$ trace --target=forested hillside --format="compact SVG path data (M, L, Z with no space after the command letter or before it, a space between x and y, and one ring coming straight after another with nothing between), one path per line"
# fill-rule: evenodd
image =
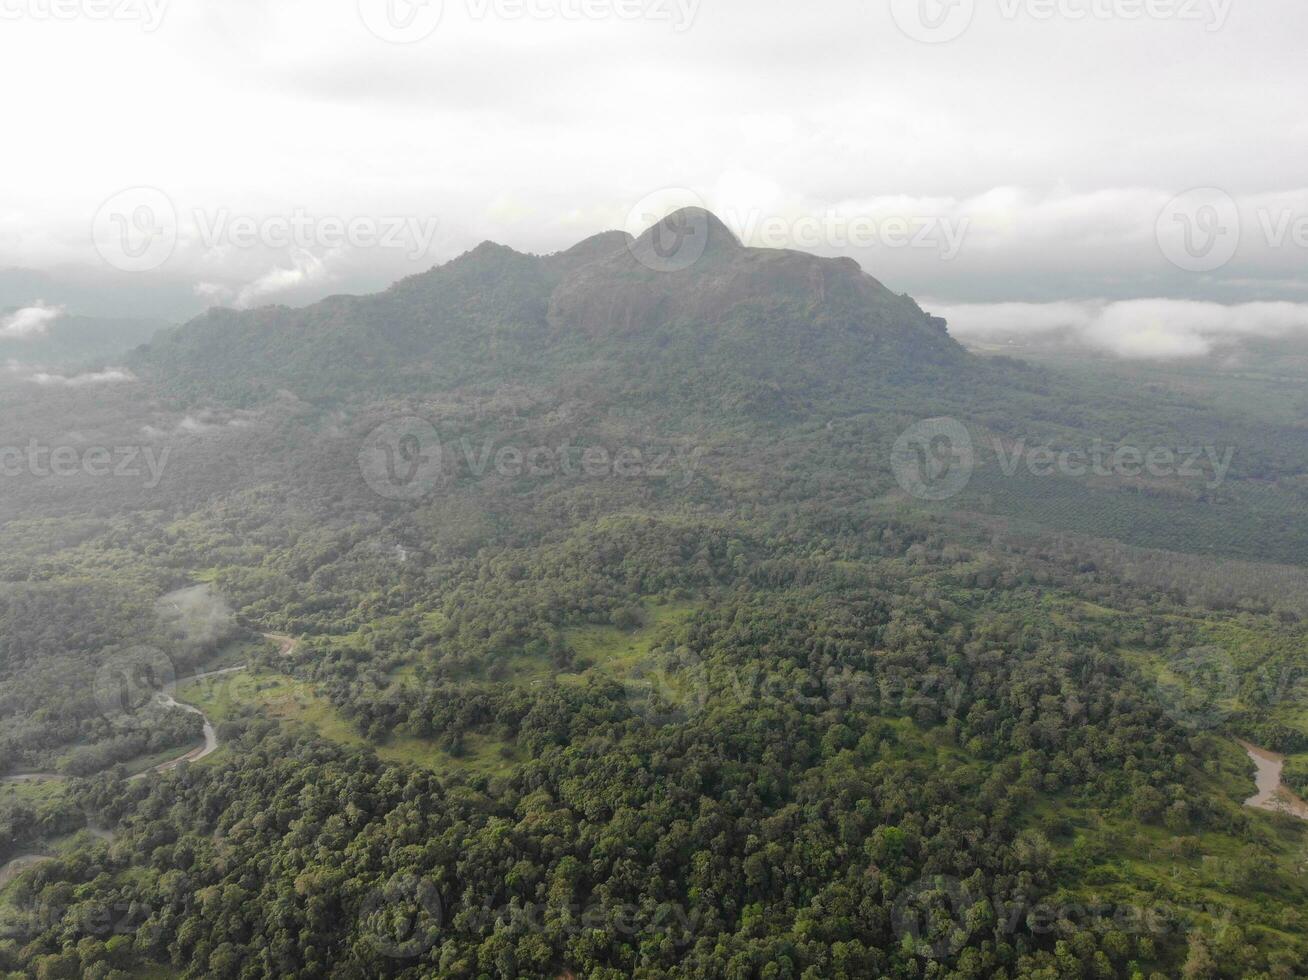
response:
M1308 417L1255 418L1208 405L1184 390L1123 385L963 350L943 324L846 261L744 247L710 214L673 216L704 231L703 254L685 268L667 268L655 228L637 241L614 232L544 257L489 244L375 296L334 298L304 309L216 310L141 347L94 432L80 391L46 394L37 410L10 391L8 429L76 450L133 443L159 466L129 477L15 475L0 545L0 773L43 777L0 785L0 857L45 856L0 881L0 972L53 977L1001 977L1290 978L1308 975L1308 822L1243 806L1256 788L1240 738L1287 755L1286 781L1308 791ZM220 746L212 756L155 772L200 737L201 717L152 696L157 689L203 712Z

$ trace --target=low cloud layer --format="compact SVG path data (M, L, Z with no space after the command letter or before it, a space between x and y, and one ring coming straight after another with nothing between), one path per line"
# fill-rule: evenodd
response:
M135 377L128 370L116 368L109 368L96 372L88 372L71 376L67 376L43 372L39 372L30 376L27 380L45 386L82 387L96 385L121 383L134 381Z
M164 423L159 425L149 424L142 427L141 431L144 436L151 439L159 439L179 435L201 435L220 431L224 429L243 429L257 424L257 414L246 411L239 411L229 417L206 411L198 414L187 414L174 423Z
M1111 353L1124 358L1165 359L1204 356L1249 338L1284 338L1298 335L1308 338L1308 303L1258 302L1228 305L1205 302L1164 299L1116 301L1033 303L955 304L924 302L925 309L948 320L951 333L962 342L1062 342Z
M0 339L8 340L33 338L46 334L51 324L64 313L60 307L48 306L39 301L34 305L23 308L0 319Z
M290 267L275 266L244 285L232 286L210 282L201 282L194 287L196 294L211 303L231 305L241 309L252 307L286 293L294 293L316 285L325 285L334 279L328 265L334 255L319 257L304 249L294 249L289 254Z
M232 634L235 627L234 614L226 602L208 583L175 591L162 596L156 603L156 609L179 643L195 654L208 650Z

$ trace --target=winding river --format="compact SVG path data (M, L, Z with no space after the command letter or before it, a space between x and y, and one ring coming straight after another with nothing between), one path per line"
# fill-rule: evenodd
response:
M1284 757L1241 740L1240 743L1257 768L1255 780L1258 793L1245 801L1245 805L1270 812L1288 814L1308 821L1308 804L1290 791L1282 782Z
M175 708L199 715L203 722L203 744L179 756L130 777L133 781L173 770L184 764L201 760L217 751L219 744L216 731L210 720L198 708L178 701L170 693L160 692L157 696L159 702L167 708ZM0 889L24 871L54 856L43 854L26 854L14 858L0 867ZM53 773L28 773L0 777L0 784L40 783L61 781L66 777ZM288 656L293 653L298 642L295 638L280 634L264 634L265 638L277 644L279 655ZM249 665L238 666L193 675L185 681L200 681L244 671ZM96 836L110 836L105 831L88 828Z
M216 731L208 718L197 708L176 700L170 693L160 692L156 696L159 703L168 708L175 708L201 716L203 723L203 743L175 758L161 763L131 777L133 781L142 779L151 775L170 771L185 763L198 761L214 753L219 747ZM27 773L0 777L0 784L35 783L62 781L65 777L55 773ZM184 682L200 681L244 671L249 665L240 665L234 667L193 675ZM283 646L283 656L288 652L278 638L279 646ZM290 643L291 650L294 646L293 639Z
M219 746L216 731L210 721L199 709L178 701L169 693L161 692L156 696L159 703L169 708L176 708L199 715L203 721L203 744L179 756L130 777L132 781L140 780L152 775L170 771L185 763L198 761L212 754ZM46 854L27 854L16 857L0 867L0 889L23 872L54 857ZM50 773L29 773L0 778L0 783L38 783L62 781L65 777ZM194 675L186 681L200 681L247 670L247 665L240 666ZM113 837L108 832L92 827L87 828L93 835L104 838Z
M209 719L197 708L175 700L171 694L162 691L158 696L158 701L166 707L179 709L199 715L203 721L203 744L173 759L155 766L129 778L136 780L175 769L184 763L199 761L215 752L219 746L216 732ZM35 783L62 781L65 777L55 773L27 773L0 777L0 784ZM297 638L285 634L263 633L263 637L277 645L279 656L287 657L293 654L299 642ZM197 674L183 680L187 682L205 680L246 670L248 665L243 665Z
M167 761L129 778L133 780L140 780L150 775L170 771L185 763L198 761L214 753L219 747L216 731L208 718L198 708L178 701L169 693L161 692L158 696L159 702L168 708L177 708L200 716L203 723L203 744L196 748L174 759ZM187 681L200 681L244 671L249 665L240 666L194 675Z
M155 766L131 777L132 781L140 780L152 775L169 771L185 763L197 761L206 757L216 751L219 745L215 729L208 718L197 708L177 701L171 694L160 692L157 696L158 702L168 708L176 708L199 715L203 721L203 744L178 757ZM53 859L53 855L41 854L26 854L14 858L0 868L0 888L4 887L21 873L45 861ZM23 783L61 781L64 777L49 773L32 773L3 777L0 783ZM194 675L187 681L199 681L247 670L247 664L235 667ZM103 839L112 839L112 833L92 827L87 827L90 833Z

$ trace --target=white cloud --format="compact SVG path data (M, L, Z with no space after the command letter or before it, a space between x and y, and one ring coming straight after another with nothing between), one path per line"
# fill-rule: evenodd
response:
M63 314L63 309L59 307L47 306L38 300L36 305L20 309L4 318L0 318L0 339L27 339L43 335L47 332L51 324Z
M1148 299L1113 302L1100 301L1035 303L956 304L923 302L924 308L948 321L951 333L961 341L1060 340L1130 358L1173 358L1203 356L1248 337L1277 338L1299 334L1308 337L1308 303L1260 302L1226 305L1216 303L1168 299Z
M296 249L291 252L292 268L275 267L237 291L235 306L246 308L267 297L308 285L326 282L331 278L325 261L303 249Z
M177 430L181 432L190 433L198 433L207 431L215 427L214 425L194 416L188 415L183 418L177 425Z
M227 428L245 429L258 424L255 413L241 412L229 418L223 418L209 412L197 414L187 414L174 424L160 425L147 424L140 429L147 438L162 438L172 434L198 435L212 432Z
M195 294L200 298L218 303L226 300L230 295L229 288L218 283L208 282L199 282L193 288Z
M239 291L237 299L237 306L245 307L260 299L312 283L325 282L328 277L325 261L305 251L298 251L292 254L293 267L289 268L275 267Z
M135 381L135 377L128 370L116 368L108 368L98 372L89 372L72 376L65 376L41 372L31 375L27 380L45 386L83 387L92 385L111 384Z
M290 267L274 266L244 284L228 284L210 281L201 281L192 286L194 294L212 305L228 305L241 309L252 307L267 299L281 294L304 290L333 281L334 275L328 266L341 256L340 250L332 250L324 257L320 257L305 249L295 248L290 250ZM307 298L302 291L294 298L303 301ZM212 251L208 260L213 261ZM229 272L238 272L235 267Z

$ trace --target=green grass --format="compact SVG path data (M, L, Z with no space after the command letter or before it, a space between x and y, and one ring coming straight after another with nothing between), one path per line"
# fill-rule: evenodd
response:
M464 738L462 755L455 756L434 747L431 743L416 739L394 740L376 751L380 758L393 762L420 765L439 771L462 771L482 775L498 777L508 776L515 765L525 760L526 756L513 742L491 734L471 733ZM422 761L408 749L407 745L418 745L423 747Z
M1215 802L1223 816L1208 826L1247 821L1248 830L1226 833L1196 824L1174 830L1137 821L1124 806L1110 810L1084 806L1071 792L1042 798L1022 815L1027 826L1045 831L1055 846L1060 861L1077 870L1059 876L1084 883L1063 893L1058 900L1085 904L1096 900L1122 909L1171 910L1201 928L1214 931L1233 916L1255 945L1302 944L1308 925L1308 823L1242 806L1256 791L1253 762L1219 722L1226 716L1252 707L1232 692L1229 673L1218 679L1215 718L1220 724L1201 740L1206 757L1193 760L1203 797ZM1292 629L1259 629L1233 617L1175 617L1176 623L1194 628L1196 646L1214 646L1227 653L1241 681L1303 661L1302 634ZM1150 650L1119 648L1120 656L1154 682L1173 682L1184 692L1195 693L1203 678L1176 676L1168 657ZM1297 699L1287 698L1261 712L1307 732L1308 713ZM1075 603L1076 614L1108 617L1120 614L1111 609ZM1158 935L1157 943L1184 949L1185 934ZM1056 601L1050 615L1062 620L1071 609Z
M311 729L324 739L352 747L371 747L383 761L421 767L440 772L459 772L492 776L505 776L525 757L513 742L493 732L471 733L464 737L462 751L456 756L430 740L398 735L377 746L367 740L312 684L264 669L178 683L176 698L201 709L215 726L253 713L277 720L287 726ZM699 607L693 603L645 604L645 624L630 632L608 625L589 625L565 630L565 638L575 652L578 670L562 674L547 658L520 654L500 662L495 677L523 687L557 680L561 683L583 685L596 675L622 679L648 660L665 627L684 621ZM392 681L400 684L415 674L412 664L393 672ZM200 765L221 759L227 750L222 747Z
M215 726L227 721L238 719L252 710L292 724L303 724L316 728L323 737L349 744L362 744L363 740L325 699L318 696L310 684L279 673L249 670L217 677L187 680L179 684L176 691L177 699L200 709Z
M624 630L613 625L593 624L567 628L563 632L564 640L576 656L571 670L560 670L547 656L518 653L499 659L488 675L468 675L467 680L486 680L524 687L540 686L553 681L566 685L585 686L592 678L605 677L619 679L627 677L638 667L652 659L653 647L661 639L664 628L689 618L699 606L694 603L675 603L659 604L648 602L642 605L646 622L634 630Z
M276 720L290 728L307 728L326 740L353 747L372 748L381 760L447 772L461 771L491 775L505 775L520 757L506 741L486 735L470 735L464 742L465 753L456 757L438 746L435 742L414 737L396 736L377 746L367 740L328 700L317 693L312 684L270 671L244 672L185 682L178 687L177 698L202 710L215 726L253 712ZM200 765L219 760L229 750L222 746Z
M661 605L644 604L645 624L636 630L626 631L610 625L588 625L565 630L565 638L576 654L576 664L583 669L574 674L560 677L563 682L585 683L589 672L615 677L624 677L651 659L654 646L665 628L689 619L699 607L696 603L684 602Z
M1209 658L1219 669L1207 679L1215 685L1214 718L1220 721L1240 713L1258 720L1283 725L1308 734L1308 703L1303 696L1304 689L1303 672L1308 669L1308 640L1301 628L1271 630L1250 625L1237 619L1178 615L1168 618L1195 629L1195 648L1212 647L1222 652L1220 657ZM1201 676L1181 677L1170 669L1171 658L1158 652L1119 647L1118 653L1153 682L1192 694L1198 694L1205 679ZM1262 691L1268 703L1247 699L1250 680ZM1235 690L1231 683L1233 676L1241 690Z
M63 781L40 782L0 783L0 802L8 802L21 801L30 805L38 805L56 800L63 795L66 787Z
M1308 734L1308 703L1303 696L1308 690L1303 679L1303 672L1308 671L1308 639L1301 630L1284 630L1273 633L1256 629L1239 622L1226 620L1219 622L1205 622L1203 629L1205 640L1230 651L1241 674L1258 675L1270 696L1267 706L1240 706L1246 708L1256 708L1263 720L1284 725Z
M1308 824L1241 807L1242 800L1253 792L1252 767L1239 746L1224 738L1207 739L1213 755L1201 780L1212 799L1231 812L1238 811L1253 820L1249 834L1229 834L1194 825L1176 830L1140 822L1122 811L1104 811L1082 805L1071 793L1043 797L1023 815L1026 827L1043 831L1055 846L1059 863L1077 871L1060 875L1065 880L1079 880L1083 884L1061 891L1053 902L1105 903L1117 909L1141 910L1156 919L1173 917L1212 932L1232 918L1243 924L1253 944L1302 942L1308 922L1302 911L1308 901ZM1165 931L1155 939L1161 945L1185 943L1184 931Z

